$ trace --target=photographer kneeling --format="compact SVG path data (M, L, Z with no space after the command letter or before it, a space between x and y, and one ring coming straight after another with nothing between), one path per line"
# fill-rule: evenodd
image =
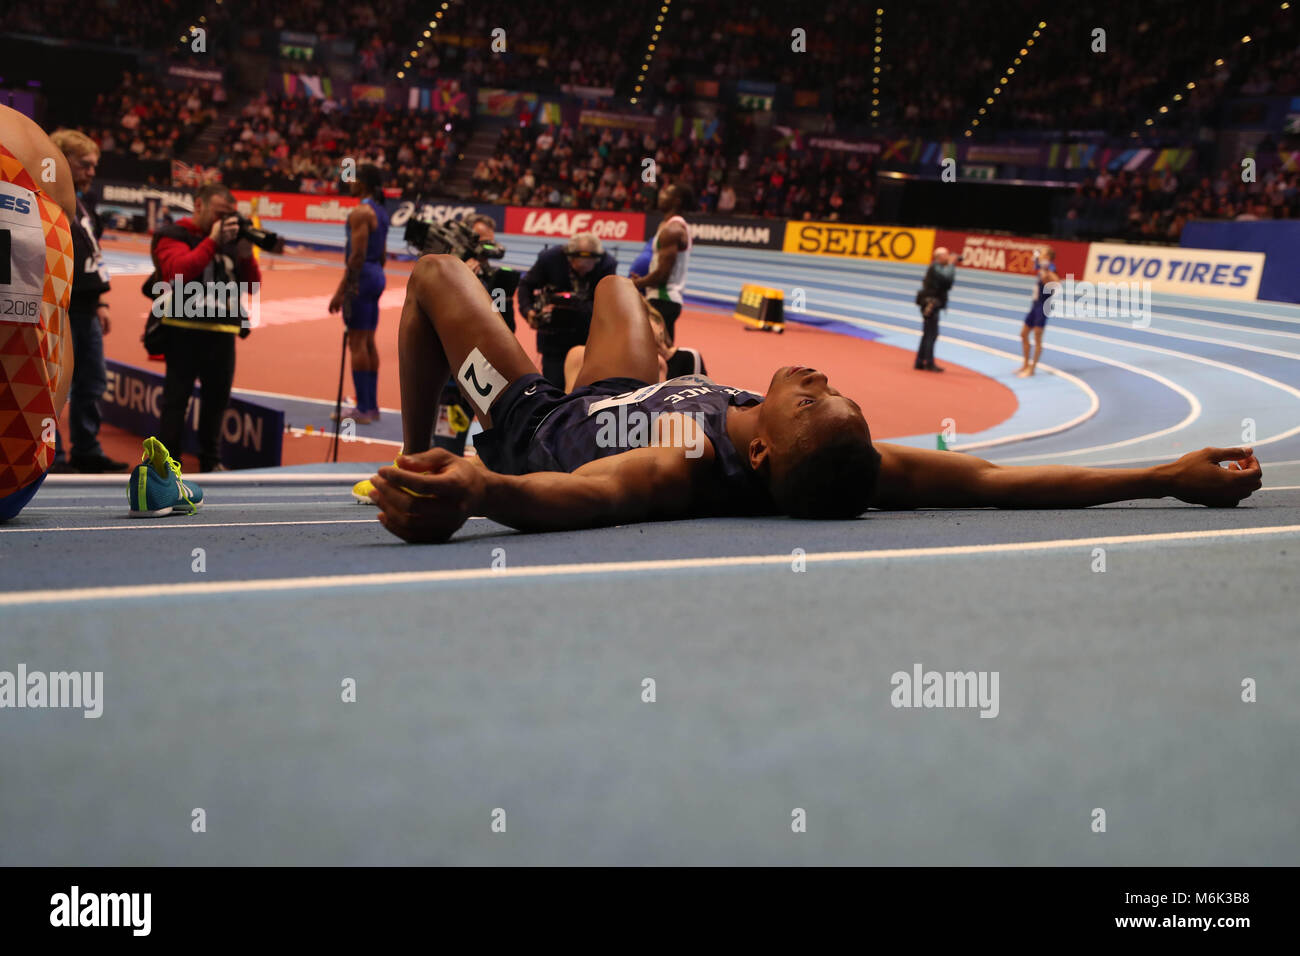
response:
M235 365L235 336L246 337L251 331L243 294L250 291L247 284L260 283L260 270L253 256L253 239L266 248L276 247L277 236L253 229L237 215L235 198L225 186L209 183L195 192L194 215L160 229L152 238L152 256L156 272L145 283L145 294L154 299L153 314L146 332L146 346L152 353L160 349L167 358L159 437L179 462L183 443L186 411L196 377L201 387L198 429L200 470L206 472L221 469L221 425L232 387Z
M604 251L600 238L591 233L575 234L564 246L554 246L542 251L534 264L519 281L519 307L529 325L537 330L537 347L542 359L542 375L559 388L564 388L565 357L573 346L585 345L590 327L595 287L603 277L615 274L617 263L613 255Z

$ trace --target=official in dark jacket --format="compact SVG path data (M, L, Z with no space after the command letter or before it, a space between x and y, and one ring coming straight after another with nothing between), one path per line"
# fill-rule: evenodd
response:
M111 329L109 308L104 299L111 285L98 241L104 230L96 212L97 199L90 191L100 154L95 142L79 131L63 128L50 137L68 159L76 192L76 218L69 222L74 246L73 281L69 304L69 319L74 357L74 368L68 403L71 447L66 457L61 434L56 431L56 456L51 471L94 473L127 471L128 464L105 456L100 443L101 412L99 402L107 386L103 338Z
M603 277L616 274L617 262L613 255L605 251L600 239L592 233L575 234L565 245L546 248L518 284L519 309L530 326L537 330L537 347L542 359L542 375L562 390L564 386L564 362L570 348L586 343L590 327L595 287ZM574 293L570 298L549 304L539 301L544 289L562 293Z
M153 258L161 281L174 288L178 275L184 284L183 302L178 302L172 290L164 294L169 301L155 304L164 316L166 369L159 437L179 462L183 441L186 410L196 377L201 385L198 427L200 470L206 472L221 468L221 426L231 391L235 366L235 337L249 334L248 318L239 304L226 294L234 282L243 283L243 292L251 292L251 283L260 283L260 271L248 239L240 240L235 198L224 185L212 184L201 187L195 195L193 218L184 218L154 234ZM203 296L196 301L189 284L198 283Z
M948 293L955 281L955 267L960 258L951 254L945 247L939 247L934 250L932 263L924 277L921 290L917 294L916 301L921 311L923 322L923 334L917 354L914 367L918 370L941 372L945 369L936 365L934 359L934 349L939 333L939 315L941 310L947 307Z

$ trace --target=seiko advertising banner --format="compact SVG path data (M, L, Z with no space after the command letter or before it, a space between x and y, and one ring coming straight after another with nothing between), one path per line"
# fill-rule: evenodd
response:
M935 232L930 229L912 229L884 226L853 225L840 223L789 221L786 225L783 247L786 252L910 263L929 263L934 246Z

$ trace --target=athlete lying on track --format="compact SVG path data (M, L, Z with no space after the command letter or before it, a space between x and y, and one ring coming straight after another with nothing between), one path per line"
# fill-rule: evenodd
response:
M452 256L425 256L416 264L408 283L399 334L404 454L372 479L381 523L394 534L410 542L444 542L474 514L526 531L566 530L644 521L741 514L787 514L798 517L851 518L872 507L884 509L997 507L1068 508L1165 495L1213 507L1232 507L1261 486L1261 468L1249 448L1205 449L1153 468L1111 469L1064 466L1002 467L968 455L872 442L862 411L815 370L796 366L776 370L765 397L691 376L656 384L659 354L638 293L628 278L608 277L597 286L590 336L575 390L567 395L541 377L468 267ZM475 442L480 464L429 446L440 393L449 372L481 415L485 431Z

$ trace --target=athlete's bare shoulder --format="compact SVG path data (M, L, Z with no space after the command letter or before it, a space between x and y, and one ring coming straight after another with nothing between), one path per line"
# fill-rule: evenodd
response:
M674 241L678 244L680 248L685 249L688 243L688 231L683 221L669 221L663 226L662 238L667 241Z
M62 153L41 128L27 116L9 107L0 105L0 143L18 160L44 193L48 195L63 209L70 219L76 216L75 191L70 166Z
M348 226L353 227L360 225L364 225L372 229L377 228L378 220L374 210L367 204L362 202L352 209L348 217Z

